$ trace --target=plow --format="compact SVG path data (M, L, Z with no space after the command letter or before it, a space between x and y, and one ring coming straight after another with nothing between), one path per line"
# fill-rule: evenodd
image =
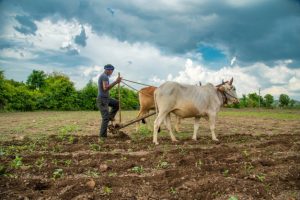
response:
M124 134L128 135L122 131L120 130L126 127L142 120L143 119L145 119L156 114L156 112L152 112L148 114L137 118L129 121L127 122L122 123L110 124L108 127L109 132L111 132L113 134Z

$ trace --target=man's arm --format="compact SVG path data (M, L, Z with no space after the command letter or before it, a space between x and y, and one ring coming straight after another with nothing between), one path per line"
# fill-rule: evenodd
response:
M113 83L109 84L108 81L103 81L103 87L104 91L110 90L112 88L117 84L121 82L122 78L123 77L118 77Z

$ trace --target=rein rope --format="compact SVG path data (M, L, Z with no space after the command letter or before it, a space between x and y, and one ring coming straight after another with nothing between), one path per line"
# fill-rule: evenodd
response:
M218 90L221 94L222 95L223 103L223 104L227 104L228 103L228 99L227 95L235 99L237 99L237 98L225 91L222 91ZM219 86L215 86L218 87L222 85L217 85Z
M155 87L150 85L137 82L125 79L121 79L123 80L121 82L128 87L138 92L139 93L143 94L147 96L153 97L153 95L151 95L144 93L137 89L131 86L125 82L125 81L141 85L152 87Z
M125 81L137 84L147 86L153 86L151 85L146 84L133 81L125 79L123 79L121 80ZM123 81L123 83L124 83L124 82Z
M225 85L223 84L228 83L228 81L224 82L222 82L222 83L215 86L216 87L217 87L219 92L221 93L223 101L223 104L227 104L228 103L228 99L227 95L230 97L235 98L233 99L237 99L237 98L233 96L224 90L224 91L219 90L219 87Z

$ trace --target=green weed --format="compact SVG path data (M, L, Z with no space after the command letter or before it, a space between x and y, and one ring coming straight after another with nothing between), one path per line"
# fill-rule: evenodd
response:
M144 172L144 170L142 166L136 166L131 169L132 172L140 174Z
M105 195L109 195L113 192L111 187L107 186L104 186L102 189L102 191Z
M23 157L16 156L14 160L12 160L10 164L12 168L18 169L19 168L23 165L22 158Z
M52 178L55 180L59 178L63 177L63 169L55 169L52 175Z

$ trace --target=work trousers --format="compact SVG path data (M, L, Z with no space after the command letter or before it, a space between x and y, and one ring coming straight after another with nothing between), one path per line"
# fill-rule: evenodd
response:
M102 120L100 130L100 137L107 137L107 128L110 120L113 120L115 116L119 109L119 101L112 98L102 97L97 97L97 105L100 111L102 118ZM111 107L111 109L109 112L109 107Z

